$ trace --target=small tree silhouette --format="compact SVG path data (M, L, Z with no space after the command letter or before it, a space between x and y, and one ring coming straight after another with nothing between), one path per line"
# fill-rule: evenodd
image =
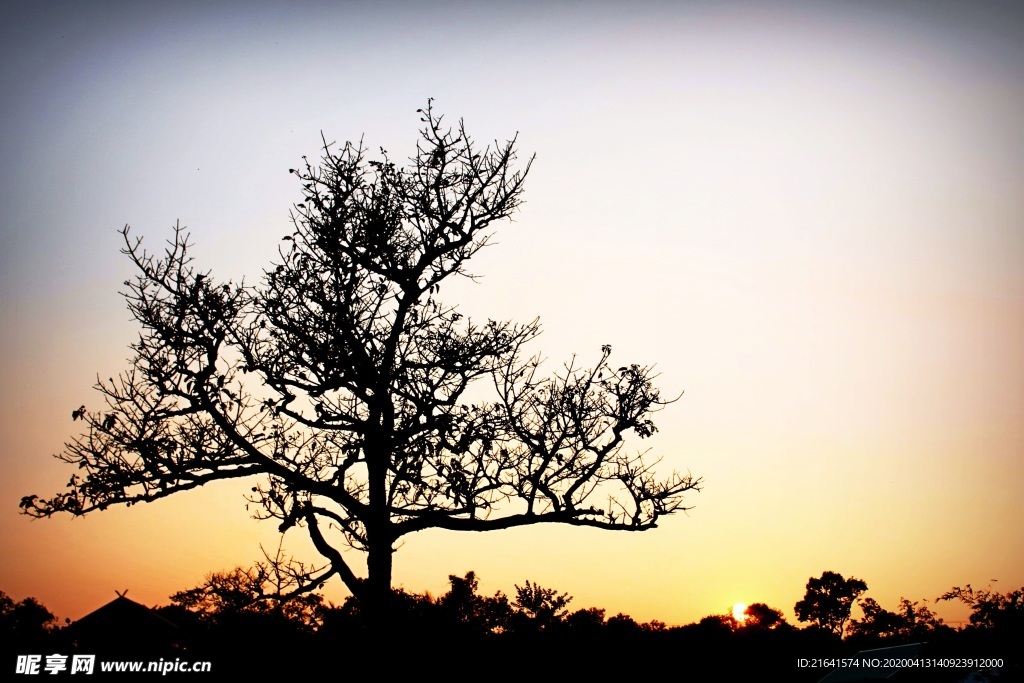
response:
M464 577L449 575L450 591L437 599L437 604L445 615L454 623L463 625L470 632L481 635L490 635L506 631L512 611L506 596L499 591L492 597L478 595L479 582L474 571L468 571Z
M771 607L764 603L752 603L745 608L745 618L742 623L743 628L753 630L769 630L787 626L783 613L779 610Z
M541 630L549 629L554 624L562 621L568 615L567 606L573 599L566 593L559 594L555 589L545 588L527 580L524 586L515 585L516 591L516 598L513 605L518 613L529 619L534 628Z
M0 590L0 637L5 645L24 645L41 643L57 626L57 617L33 597L28 597L16 603L4 592Z
M964 587L954 587L937 598L936 601L948 601L957 600L971 608L970 623L972 627L983 629L993 629L1011 633L1024 635L1024 587L1009 591L1004 594L995 591L990 588L974 589L969 583Z
M927 606L901 597L898 612L891 612L883 608L873 599L869 597L858 601L864 615L862 620L850 620L847 631L849 637L855 636L879 639L897 639L906 642L925 640L937 633L951 630Z
M384 153L371 160L363 143L336 148L324 140L322 161L290 170L301 181L303 197L292 212L293 228L259 285L218 281L193 265L188 235L177 226L163 254L151 254L124 228L125 253L139 271L123 295L142 329L131 368L117 379L97 382L106 404L100 411L75 410L88 429L57 456L77 468L66 492L47 499L27 495L20 505L28 515L84 514L113 505L152 501L223 479L258 477L250 498L258 517L278 519L281 532L303 528L326 561L319 571L295 571L301 593L337 575L371 613L391 596L392 556L399 539L422 530L487 531L548 522L629 531L652 529L662 516L683 508L683 494L699 488L700 479L677 473L659 480L646 459L622 448L629 431L646 438L656 430L650 414L666 404L653 384L652 367L633 364L612 367L607 344L591 369L570 361L561 372L542 378L539 356L527 356L524 347L540 333L539 324L469 320L437 297L444 281L467 273L466 262L488 244L493 226L517 211L530 163L517 170L515 140L480 150L460 124L449 130L428 103L416 152L409 167L399 168ZM367 553L365 578L359 577L342 551L347 547ZM469 386L490 385L491 398L470 399Z
M322 622L323 598L317 593L296 593L296 588L302 586L311 569L299 562L284 558L280 546L273 557L264 552L267 562L258 562L251 568L236 567L232 570L209 573L201 585L173 594L170 598L172 605L196 613L202 620L209 621L231 614L266 615L275 616L308 628L315 628Z
M838 636L842 636L846 623L850 616L853 603L863 593L867 590L867 583L854 577L847 579L835 572L825 571L820 578L810 578L807 584L805 597L795 604L794 610L800 622L812 621L819 627L827 630Z

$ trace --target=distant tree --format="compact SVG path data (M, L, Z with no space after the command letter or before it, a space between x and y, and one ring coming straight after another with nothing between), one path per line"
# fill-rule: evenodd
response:
M540 630L550 629L554 624L562 621L568 614L567 606L573 599L566 593L559 594L556 590L542 587L527 580L524 586L516 585L516 597L512 604L515 612L528 618L533 626Z
M747 606L745 610L745 618L742 623L743 627L749 629L768 630L787 625L783 613L779 610L773 608L763 603L754 603Z
M1018 633L1024 635L1024 587L1001 594L989 588L975 590L968 584L964 587L955 587L938 597L936 601L946 601L957 600L971 608L970 623L974 628L999 630L1009 633Z
M601 632L605 626L606 616L606 610L602 608L593 608L593 607L575 611L567 615L564 620L571 633L582 637L595 636Z
M506 596L499 591L492 598L477 594L479 583L474 571L468 571L464 577L449 575L450 588L448 592L437 600L437 604L450 619L468 627L470 631L480 634L492 634L501 633L507 630L512 608Z
M626 638L636 638L643 634L644 630L642 626L631 616L621 612L607 619L606 626L606 632L610 635L611 639L617 641Z
M24 496L20 507L30 516L83 515L115 505L148 502L223 479L256 478L250 498L258 517L277 519L282 533L303 528L326 563L317 572L304 572L295 592L310 591L335 575L372 611L390 600L394 551L402 538L427 529L482 532L547 522L635 532L655 527L662 516L683 509L684 494L699 489L700 479L678 472L659 480L647 459L622 447L629 432L643 439L656 431L651 414L664 406L650 366L610 363L610 346L604 345L594 367L584 369L574 359L550 377L541 376L539 359L524 350L540 333L539 324L470 320L438 298L442 285L468 273L467 262L489 243L494 227L518 210L530 162L517 169L515 139L493 148L479 149L461 125L449 130L428 103L412 165L399 169L384 151L373 161L361 143L336 148L324 140L322 161L292 170L303 186L292 216L294 227L258 285L219 281L193 264L188 235L177 226L163 253L150 253L124 228L125 253L138 273L125 284L128 307L141 328L129 371L95 385L106 405L99 410L75 409L86 430L57 456L76 468L67 491L48 498ZM366 552L366 572L361 578L342 549Z
M647 633L657 633L666 632L668 629L667 623L659 620L655 619L648 622L644 622L640 626L643 631Z
M276 557L267 562L261 562L250 568L237 567L228 571L209 573L201 585L174 594L170 598L172 605L189 611L208 621L222 620L226 615L241 614L276 615L304 628L315 629L322 623L324 606L323 599L319 594L296 592L295 588L306 579L305 575L295 576L304 567L299 563L281 561L280 549Z
M33 597L28 597L18 602L14 602L8 595L0 590L0 641L6 644L17 643L38 642L47 636L56 628L57 622L55 615Z
M715 614L703 617L697 624L700 628L710 632L726 633L730 633L739 628L739 623L732 614Z
M265 609L265 595L262 589L263 580L253 570L237 567L232 570L208 573L201 585L173 594L170 598L172 604L206 617L212 617L223 613Z
M483 597L477 594L479 583L474 571L468 571L464 577L449 575L450 590L438 599L437 603L450 614L455 621L470 623L482 618L483 606Z
M848 636L870 636L880 638L888 638L898 635L904 623L899 614L885 610L873 598L867 597L858 602L863 612L863 618L859 620L851 620L848 629Z
M932 637L936 632L952 630L925 605L902 598L897 612L891 612L884 609L873 599L869 597L858 601L864 615L863 620L851 620L847 630L848 636L872 637L884 640L896 639L906 642L923 640Z
M852 577L848 579L835 572L825 571L820 578L811 578L807 583L805 597L795 604L794 610L800 622L812 621L818 627L825 629L838 636L843 635L845 625L850 617L852 605L857 598L868 589L864 581Z

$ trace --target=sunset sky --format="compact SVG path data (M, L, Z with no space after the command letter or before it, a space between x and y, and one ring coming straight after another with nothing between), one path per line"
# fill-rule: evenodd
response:
M225 482L145 506L35 521L17 513L21 496L61 492L73 471L52 457L79 429L71 410L102 405L92 383L124 370L137 331L118 292L131 272L117 231L125 225L158 249L177 220L190 228L199 266L221 279L256 281L274 256L301 188L287 170L319 152L320 140L364 140L402 162L412 153L426 100L482 143L517 135L521 157L536 153L520 212L469 265L483 279L447 285L442 297L473 317L542 322L537 346L553 371L575 354L589 365L609 343L614 364L657 364L661 391L681 398L656 416L659 434L628 445L662 455L661 471L690 471L705 482L692 507L642 535L548 526L485 534L421 533L396 552L395 583L413 591L444 592L448 575L475 570L488 594L530 580L574 595L573 608L596 607L678 625L729 611L735 602L765 602L792 615L808 578L829 570L866 580L869 595L891 611L902 596L919 601L966 583L1008 591L1024 583L1024 11L1011 2L793 2L421 2L19 3L0 14L0 472L0 589L17 600L34 595L61 618L77 619L123 591L149 605L202 581L205 573L250 564L278 546L275 524L250 519L242 495L253 482ZM299 537L285 543L296 558L320 559ZM324 592L337 603L347 594L338 581ZM940 605L939 614L960 621L964 611Z

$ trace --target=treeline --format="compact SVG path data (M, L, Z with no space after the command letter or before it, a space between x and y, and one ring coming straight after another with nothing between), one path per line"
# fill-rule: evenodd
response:
M515 586L514 594L481 595L475 573L449 577L449 590L438 597L395 590L385 621L364 612L353 597L336 606L316 593L285 594L270 565L210 574L201 585L172 595L169 604L151 610L176 628L165 643L118 635L99 648L93 638L87 647L139 658L172 657L206 660L240 672L419 671L426 667L476 672L505 681L529 675L639 673L657 661L681 675L731 680L785 671L789 680L818 681L829 668L797 665L797 661L850 657L862 650L925 642L917 657L993 657L1004 661L1003 680L1018 680L1021 672L1018 652L1024 639L1024 588L1001 594L989 588L955 587L936 600L957 600L971 607L970 623L956 630L946 624L926 605L904 599L892 612L865 595L867 583L831 572L809 580L804 598L794 606L803 628L789 623L780 610L759 602L748 606L743 614L710 615L693 624L671 627L660 621L640 623L624 613L609 615L601 608L572 609L572 596L531 582ZM74 624L59 626L53 614L31 597L17 603L0 592L0 630L10 653L86 652ZM959 680L965 673L962 668L921 672L920 680ZM851 619L853 605L859 605L862 618Z

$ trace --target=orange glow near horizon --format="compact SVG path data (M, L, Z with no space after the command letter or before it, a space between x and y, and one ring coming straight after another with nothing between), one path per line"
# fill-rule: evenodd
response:
M231 2L126 12L112 18L83 2L56 13L20 2L7 25L20 27L0 48L12 69L2 119L0 306L0 539L0 590L17 600L33 595L60 617L76 619L114 598L115 588L150 606L202 582L207 573L254 564L281 539L274 522L254 522L242 496L257 480L224 481L129 509L119 506L81 518L30 520L17 511L21 496L61 493L73 471L51 456L77 435L72 409L103 409L92 383L123 371L137 332L118 293L131 273L116 231L126 224L158 253L176 220L190 227L197 268L217 279L256 283L290 227L288 209L302 194L287 169L316 154L322 140L365 140L369 151L384 147L399 166L415 151L418 114L429 96L452 126L461 118L478 143L517 137L522 162L536 151L521 210L466 267L481 280L447 279L438 296L475 322L540 319L544 331L533 347L551 373L575 355L589 366L609 343L614 364L656 365L662 397L681 397L653 416L659 430L646 440L627 434L630 451L650 450L659 478L676 470L703 478L704 489L644 534L541 525L484 534L428 531L408 536L395 555L393 584L414 592L445 593L448 575L476 571L482 594L506 593L529 580L574 596L570 609L593 607L677 626L718 614L738 596L782 611L791 624L808 578L829 570L863 579L882 608L894 610L902 597L932 600L954 586L997 579L999 592L1024 585L1024 240L1020 187L1024 187L1024 63L1018 34L1024 9L979 2L928 13L916 3L705 3L593 3L583 17L573 3L452 3L430 0L396 12L364 3L312 3L240 13ZM285 535L284 549L306 563L324 563L300 527ZM933 607L949 623L966 619L963 606L944 602ZM324 595L339 604L348 592L333 578ZM366 573L363 555L344 550L357 574ZM458 50L436 35L459 36Z

